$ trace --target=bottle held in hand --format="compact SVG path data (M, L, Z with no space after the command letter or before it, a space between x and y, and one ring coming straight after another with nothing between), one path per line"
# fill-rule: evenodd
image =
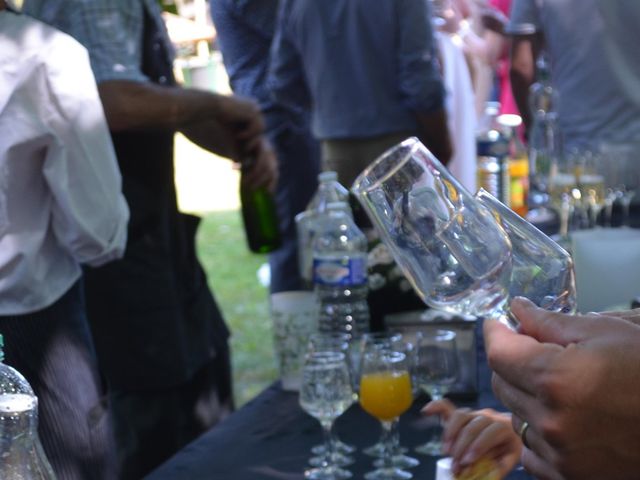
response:
M255 188L247 186L241 178L240 187L240 195L242 215L247 242L250 250L256 253L270 253L281 246L281 236L279 226L279 221L274 196L265 186ZM243 176L253 165L253 159L243 162L241 171Z

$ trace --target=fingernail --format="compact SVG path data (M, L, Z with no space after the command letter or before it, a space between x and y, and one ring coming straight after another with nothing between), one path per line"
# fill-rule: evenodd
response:
M513 302L515 302L519 303L522 307L527 308L536 308L536 305L532 301L525 297L519 296L515 297L514 296Z

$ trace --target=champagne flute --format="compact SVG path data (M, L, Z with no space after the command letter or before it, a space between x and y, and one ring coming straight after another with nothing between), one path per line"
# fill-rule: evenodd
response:
M318 332L311 335L309 339L308 353L321 351L328 352L339 352L344 354L352 383L353 388L354 370L352 356L351 335L346 333L336 332ZM331 433L331 440L334 446L333 453L334 457L330 460L342 467L350 465L355 461L348 454L355 452L356 448L339 440L332 428ZM309 463L313 466L320 466L329 453L324 444L313 446L311 450L316 457L312 457ZM354 401L357 399L354 393Z
M332 352L320 351L308 353L302 372L302 380L299 397L301 408L319 421L323 430L325 447L329 453L320 466L305 471L305 478L316 480L337 480L350 478L352 474L333 463L333 444L331 440L331 429L334 422L353 402L353 396L349 372L344 354L340 352Z
M440 400L455 383L459 375L458 357L456 345L456 332L449 330L426 330L418 333L415 344L413 377L418 387L426 391L430 396L432 400ZM431 438L425 443L415 448L416 452L427 455L434 456L440 456L442 448L440 424L438 420L438 427L433 429Z
M392 438L392 423L411 406L413 399L409 368L405 354L386 348L377 348L373 347L366 350L363 355L359 398L360 404L365 411L379 420L383 428L383 442L384 448L382 465L375 470L365 474L365 480L384 480L407 479L412 478L412 474L393 465Z
M355 181L352 190L364 208L401 269L423 301L431 307L457 313L496 318L512 328L517 327L517 320L510 315L508 305L508 292L512 263L509 237L484 206L480 204L416 138L410 138L388 151L372 163Z

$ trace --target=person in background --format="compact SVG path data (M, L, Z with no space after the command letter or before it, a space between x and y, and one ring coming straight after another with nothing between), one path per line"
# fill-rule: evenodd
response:
M604 144L640 143L640 104L633 101L633 96L627 89L621 88L618 73L620 62L640 66L639 57L629 48L618 48L613 55L609 46L620 31L631 31L636 28L635 15L620 16L620 20L614 27L607 22L598 0L569 0L560 2L527 0L513 0L510 21L506 31L512 36L511 63L511 81L515 99L527 129L532 125L528 102L529 88L535 80L536 59L542 48L550 57L552 82L558 93L558 123L566 150L589 148L596 149ZM633 2L623 2L616 0L611 2L624 10L634 9Z
M0 0L0 235L0 332L4 338L5 362L24 374L38 398L39 434L45 452L58 479L115 479L115 445L85 308L81 264L97 267L122 257L125 248L129 211L122 192L122 180L86 49L68 35L9 9L4 1Z
M640 375L640 310L569 315L545 311L526 299L518 298L512 301L511 310L521 323L518 334L494 320L485 320L484 332L489 365L494 372L493 389L497 396L512 413L512 428L519 433L525 446L521 459L524 468L539 479L636 479L640 468L640 431L637 427L640 421L640 391L637 386Z
M210 3L212 18L215 24L218 42L233 91L237 94L253 98L259 103L266 125L266 132L278 158L279 176L276 198L283 243L280 248L269 255L271 276L270 289L271 293L290 290L300 290L304 286L299 273L295 216L305 209L317 188L317 178L320 167L319 145L311 135L308 112L294 109L276 103L267 88L266 81L269 62L269 52L275 29L278 6L278 0L251 0L240 2L232 0L218 0Z
M511 472L518 463L523 447L521 440L511 427L511 415L491 409L485 409L473 411L467 408L456 408L454 404L447 399L429 402L420 412L425 415L438 415L444 420L443 443L443 454L452 457L452 473L457 476L468 470L482 460L490 460L489 468L494 468L499 477L503 478Z
M449 140L444 103L444 91L434 46L428 3L423 0L379 0L373 9L369 0L285 0L281 2L276 34L273 45L268 83L278 101L299 108L311 109L312 116L312 133L321 141L323 169L337 171L340 184L350 187L357 175L373 160L387 149L410 136L416 135L444 165L450 160L452 148Z
M253 101L178 87L173 76L173 51L156 0L102 0L87 2L26 0L24 11L68 32L87 47L124 180L124 192L132 211L126 254L121 261L87 272L87 307L99 361L109 387L122 479L139 479L220 420L233 408L228 332L196 254L195 239L199 218L181 213L177 207L173 165L173 135L179 131L201 147L236 161L250 155L257 160L243 179L248 185L274 187L278 177L275 157L262 136L263 121L257 105Z

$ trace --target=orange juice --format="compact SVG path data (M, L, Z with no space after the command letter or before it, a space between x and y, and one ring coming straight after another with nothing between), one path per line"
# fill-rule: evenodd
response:
M383 421L390 421L397 417L409 408L413 400L411 384L409 374L406 372L385 372L368 374L364 374L361 379L359 397L361 406L366 412Z

